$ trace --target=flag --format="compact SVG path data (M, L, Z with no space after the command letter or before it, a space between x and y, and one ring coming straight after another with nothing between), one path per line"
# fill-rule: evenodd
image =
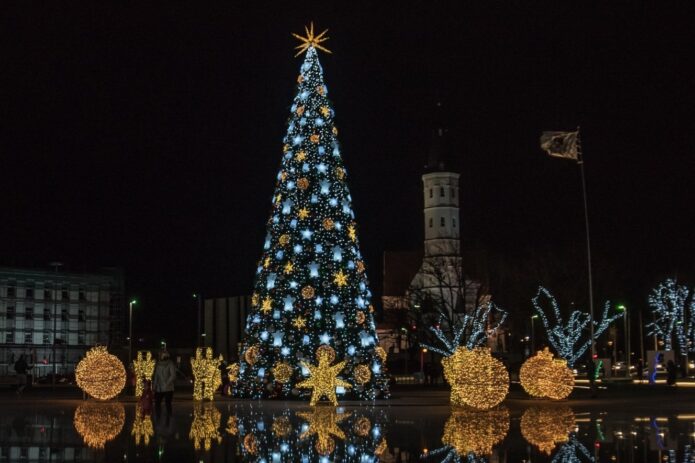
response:
M540 140L540 145L543 150L547 152L550 156L569 159L578 160L578 141L579 131L570 132L547 131L542 133Z

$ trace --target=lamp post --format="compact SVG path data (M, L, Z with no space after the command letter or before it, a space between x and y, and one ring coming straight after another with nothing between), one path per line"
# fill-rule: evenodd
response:
M132 361L132 315L133 307L138 301L134 299L129 302L129 334L128 341L129 339L128 350L128 369Z
M535 319L539 318L538 317L538 316L539 315L535 314L531 316L531 350L530 355L533 355L535 352Z
M630 378L630 368L631 364L630 353L630 346L629 323L629 313L626 306L621 304L617 306L617 310L624 314L624 345L625 351L626 377Z
M53 367L52 384L53 389L56 383L57 365L56 360L56 347L57 325L57 276L54 280L53 289L53 299L54 303L53 312L53 332L52 355ZM63 264L60 262L52 262L48 264L54 268L54 273L57 275L59 266L60 268Z
M197 302L197 323L196 342L199 347L203 346L202 333L202 295L198 293L194 293L192 296Z

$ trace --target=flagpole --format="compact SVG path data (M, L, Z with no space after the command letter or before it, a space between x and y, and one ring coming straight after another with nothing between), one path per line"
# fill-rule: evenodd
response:
M577 162L580 168L581 181L582 185L586 237L587 253L588 275L589 305L590 323L590 330L591 352L592 360L595 354L594 325L593 290L591 254L589 218L588 213L588 206L583 155L581 147L580 134L580 128L577 126L577 153L578 155Z

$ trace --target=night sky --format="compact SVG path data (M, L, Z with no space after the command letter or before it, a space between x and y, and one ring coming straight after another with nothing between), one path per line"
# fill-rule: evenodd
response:
M58 259L74 272L115 265L124 268L128 293L142 300L138 320L143 334L177 339L182 321L194 323L193 291L215 296L249 294L262 244L289 111L302 58L294 58L292 32L300 32L310 20L329 30L331 54L320 57L335 110L361 241L373 290L380 293L382 251L418 249L422 241L421 178L438 99L443 102L461 182L463 244L514 261L540 250L568 258L561 264L579 279L585 277L583 212L577 165L545 156L537 146L541 130L569 130L582 126L597 281L613 281L618 273L625 285L600 285L596 299L625 298L642 305L650 287L669 274L695 285L695 248L693 236L694 108L692 10L671 9L660 2L608 2L597 8L586 2L388 2L323 2L315 6L292 1L254 8L239 5L253 2L155 2L125 7L116 2L5 2L0 12L0 195L3 205L0 233L0 265L41 267Z

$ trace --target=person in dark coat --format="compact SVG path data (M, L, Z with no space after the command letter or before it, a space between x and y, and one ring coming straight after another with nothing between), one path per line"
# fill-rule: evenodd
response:
M27 385L28 376L27 374L30 367L27 362L24 353L19 358L14 364L14 368L17 375L17 384L18 382L17 390L17 394L21 395Z
M155 399L155 412L158 417L161 411L161 405L163 399L166 404L167 418L172 414L172 404L176 374L176 368L167 351L160 352L160 359L156 365L153 380Z
M666 367L667 373L667 384L670 385L675 385L676 381L676 374L677 376L676 366L673 360L669 360Z

